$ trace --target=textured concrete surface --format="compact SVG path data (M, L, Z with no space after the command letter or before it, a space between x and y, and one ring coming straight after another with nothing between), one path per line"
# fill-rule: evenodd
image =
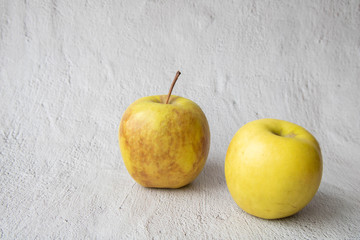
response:
M146 1L69 1L22 1L0 0L0 238L7 239L109 239L244 239L248 238L323 239L360 239L360 30L360 1ZM266 117L283 119L302 125L314 134L321 144L324 162L323 180L318 193L310 204L295 216L280 220L268 221L249 216L236 206L227 189L223 171L224 159L228 144L238 128L249 121ZM204 170L193 183L179 190L146 189L134 183L124 167L118 145L117 135L120 119L127 106L140 97L167 93L173 76L178 69L183 72L173 92L197 102L208 117L212 138L210 154Z

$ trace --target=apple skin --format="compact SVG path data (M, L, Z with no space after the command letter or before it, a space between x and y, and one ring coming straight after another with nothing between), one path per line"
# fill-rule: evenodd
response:
M119 131L119 143L122 156L126 167L129 173L136 182L145 187L160 188L179 188L188 184L194 180L199 174L203 168L207 159L210 145L210 135L209 126L205 115L199 106L192 101L178 96L172 95L170 99L169 104L165 104L167 97L166 95L144 97L136 101L127 108L121 120Z
M261 218L268 219L276 219L290 216L298 212L308 204L316 193L320 184L322 176L322 159L320 147L316 139L306 130L300 126L290 122L274 119L260 119L248 123L241 127L232 139L227 151L225 162L225 175L228 188L231 195L240 208L248 213Z

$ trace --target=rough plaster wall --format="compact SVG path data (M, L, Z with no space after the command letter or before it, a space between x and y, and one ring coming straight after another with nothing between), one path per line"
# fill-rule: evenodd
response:
M360 106L360 1L354 1L129 1L20 1L0 0L0 238L8 239L39 238L156 238L233 239L248 238L321 238L340 239L360 238ZM224 158L228 144L236 131L246 122L265 117L284 119L302 125L314 134L322 146L324 162L323 180L318 193L310 204L297 215L282 220L266 221L250 216L237 207L227 190L223 172ZM177 69L183 72L175 88L174 93L191 99L199 104L208 117L212 135L210 155L203 172L191 185L178 190L145 189L134 183L126 171L118 148L117 135L119 121L126 107L138 98L149 95L165 94Z

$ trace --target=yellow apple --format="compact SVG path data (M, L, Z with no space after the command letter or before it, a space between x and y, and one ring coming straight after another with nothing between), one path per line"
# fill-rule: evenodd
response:
M193 181L199 174L204 166L208 155L210 143L210 137L209 126L205 115L199 106L191 100L181 97L171 95L172 89L180 73L178 71L171 87L168 95L163 95L144 97L139 99L130 105L126 110L121 120L119 131L119 141L121 153L126 167L129 173L135 181L145 187L164 188L178 188L186 185Z
M225 175L228 188L231 195L237 204L245 211L257 217L268 219L274 219L286 217L295 214L307 205L315 195L319 187L322 175L322 158L320 148L316 139L306 130L300 126L290 122L274 119L263 119L250 122L241 127L232 139L227 151L225 162Z

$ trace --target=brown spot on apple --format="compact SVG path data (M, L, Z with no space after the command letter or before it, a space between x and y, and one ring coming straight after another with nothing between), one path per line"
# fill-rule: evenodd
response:
M297 135L296 134L292 132L291 133L284 135L284 137L293 138Z

